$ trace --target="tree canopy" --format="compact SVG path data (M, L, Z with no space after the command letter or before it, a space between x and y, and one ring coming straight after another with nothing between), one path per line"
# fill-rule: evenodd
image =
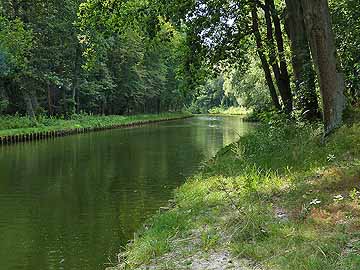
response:
M60 115L70 115L83 112L99 114L132 114L146 112L174 111L189 107L199 107L194 111L205 112L212 106L223 106L240 104L261 110L274 110L291 115L295 113L312 120L323 116L327 134L341 123L341 116L345 106L345 94L349 104L356 106L359 102L359 51L359 1L295 0L251 0L241 1L225 0L178 0L166 1L128 0L116 1L90 0L40 1L2 0L0 6L0 112L11 114L27 114L34 118L37 114ZM213 97L212 93L220 93L219 99Z

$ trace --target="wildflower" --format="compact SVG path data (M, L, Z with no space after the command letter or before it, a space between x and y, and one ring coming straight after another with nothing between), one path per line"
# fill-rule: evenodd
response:
M338 195L334 196L334 200L333 198L334 202L339 202L343 200L344 199L342 195Z
M336 159L335 155L331 154L330 153L327 157L327 161L330 162L335 160Z
M321 201L317 199L315 199L311 201L310 204L311 205L317 205L321 203Z

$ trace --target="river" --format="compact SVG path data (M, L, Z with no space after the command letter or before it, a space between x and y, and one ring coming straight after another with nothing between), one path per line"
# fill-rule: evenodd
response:
M44 141L0 147L0 270L43 270L58 269L71 270L79 269L90 270L103 270L110 261L116 261L116 255L146 219L152 215L172 197L173 190L184 182L188 176L194 173L202 162L214 156L219 149L232 142L252 128L252 124L243 122L240 117L199 116L188 119L154 124L141 127L84 134Z

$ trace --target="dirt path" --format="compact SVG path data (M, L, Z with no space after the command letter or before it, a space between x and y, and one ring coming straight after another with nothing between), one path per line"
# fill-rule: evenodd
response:
M250 265L247 261L234 258L231 255L228 251L220 251L206 252L200 251L195 254L188 257L178 256L173 253L167 254L153 262L149 265L139 268L139 270L250 270L261 269Z

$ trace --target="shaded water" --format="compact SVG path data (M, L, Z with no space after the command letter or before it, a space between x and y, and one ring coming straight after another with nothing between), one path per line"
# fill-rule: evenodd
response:
M115 262L115 255L147 218L153 214L171 198L173 190L184 182L185 178L195 172L201 162L213 156L219 149L235 140L251 128L251 124L245 123L238 117L216 117L201 116L189 119L156 124L130 129L121 129L75 136L46 141L0 147L0 270L82 269L87 270L102 270L109 259Z

